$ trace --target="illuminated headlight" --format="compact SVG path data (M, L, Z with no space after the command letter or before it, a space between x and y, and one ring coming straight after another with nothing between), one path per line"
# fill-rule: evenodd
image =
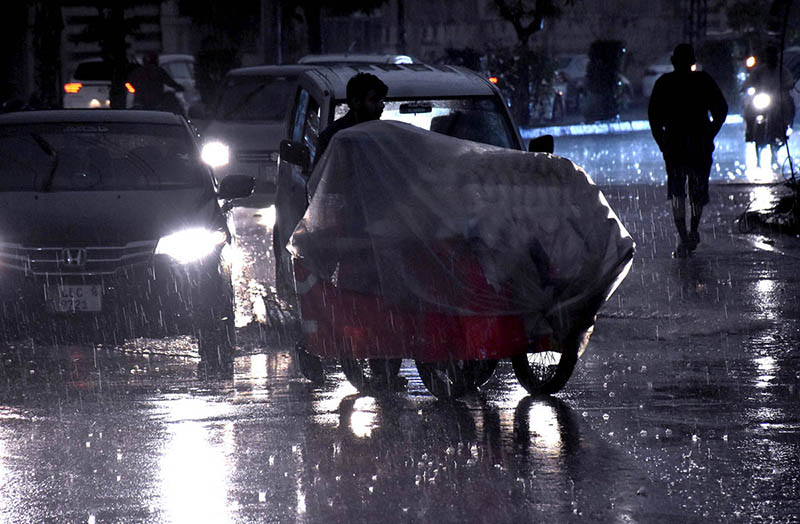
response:
M158 242L155 253L169 256L176 261L182 264L186 264L200 260L211 254L227 240L225 232L218 230L210 230L202 228L195 228L177 232L161 238Z
M748 96L752 96L755 95L756 91L754 87L749 87L747 90L747 94Z
M771 98L769 94L765 93L757 93L753 98L753 105L755 109L759 110L763 110L770 106L771 102Z
M218 140L204 144L201 153L201 160L213 168L221 167L227 165L229 162L229 147Z

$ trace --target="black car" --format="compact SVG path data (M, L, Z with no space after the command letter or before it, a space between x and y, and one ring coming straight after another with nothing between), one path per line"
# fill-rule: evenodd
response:
M218 185L210 168L201 162L197 138L183 118L167 112L64 110L8 114L0 117L0 345L25 338L55 344L70 342L117 343L130 337L187 334L196 335L203 368L228 373L233 366L234 324L230 256L233 238L228 215L231 200L251 195L253 178L233 175Z

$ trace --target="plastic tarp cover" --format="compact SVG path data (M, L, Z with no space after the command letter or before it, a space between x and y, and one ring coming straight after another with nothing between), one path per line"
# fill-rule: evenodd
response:
M433 311L464 315L523 315L535 322L546 321L553 329L588 328L597 312L629 270L635 244L597 187L583 170L570 161L554 155L510 150L455 138L394 121L372 121L338 132L315 168L308 183L310 204L290 239L289 250L306 269L337 288L380 297L392 305L414 311Z

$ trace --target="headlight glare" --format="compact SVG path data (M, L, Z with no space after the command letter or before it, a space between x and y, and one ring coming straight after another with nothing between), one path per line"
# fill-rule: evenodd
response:
M753 105L755 109L759 110L763 110L770 106L771 102L771 98L769 94L763 92L756 94L753 98Z
M229 162L229 149L227 145L218 141L213 141L204 144L201 151L201 160L213 168L221 167L227 165Z
M157 245L155 255L166 255L182 264L186 264L200 260L211 254L227 240L225 232L218 230L210 230L202 228L193 228L174 233L161 238Z

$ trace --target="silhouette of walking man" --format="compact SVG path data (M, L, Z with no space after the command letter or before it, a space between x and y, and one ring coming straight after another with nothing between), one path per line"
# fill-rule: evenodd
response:
M148 53L144 59L144 63L133 71L130 75L129 80L135 89L134 102L134 108L140 109L157 110L163 109L164 93L164 87L167 86L181 92L185 89L172 78L166 70L159 66L158 61L158 55L155 53Z
M692 46L684 43L675 47L671 59L675 71L662 75L656 82L648 105L648 115L652 134L663 155L667 174L668 198L671 202L673 214L679 237L674 257L687 257L701 241L698 230L704 206L709 202L708 185L714 147L714 139L724 122L728 111L728 106L722 93L713 78L703 71L691 71L696 58ZM685 204L687 181L691 212L691 230L687 233Z

